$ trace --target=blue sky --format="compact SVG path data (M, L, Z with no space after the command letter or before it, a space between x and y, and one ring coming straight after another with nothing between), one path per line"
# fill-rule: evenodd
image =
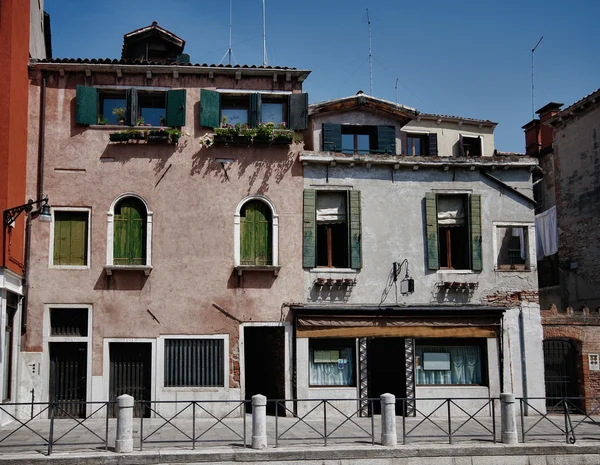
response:
M496 148L503 151L524 152L524 138L521 126L531 120L531 50L540 38L545 37L535 53L535 110L552 101L570 104L600 87L600 30L597 26L600 4L597 0L546 0L542 2L471 0L404 2L397 0L266 0L268 64L313 70L304 86L311 103L355 94L359 89L369 93L369 76L367 7L371 18L373 65L373 96L412 106L422 112L447 114L497 121ZM120 58L123 34L156 21L162 26L186 40L186 50L194 63L219 63L229 47L229 0L105 0L100 2L88 0L45 0L45 10L51 14L53 56L61 58ZM262 64L262 0L233 0L233 52L236 64Z

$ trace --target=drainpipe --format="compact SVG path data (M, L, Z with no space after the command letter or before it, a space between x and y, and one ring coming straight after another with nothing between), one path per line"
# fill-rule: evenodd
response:
M522 307L521 305L519 312L519 330L520 344L521 360L522 382L523 386L524 412L525 415L528 415L529 405L528 407L527 369L526 360L525 341L524 320L524 316Z
M44 164L45 142L45 120L46 98L46 74L43 70L40 91L39 133L38 144L37 188L37 199L42 198L44 194L43 188L44 186ZM28 319L28 297L31 238L31 221L36 212L35 211L28 214L25 226L26 230L25 240L24 261L23 297L22 306L21 329L21 336L26 335ZM22 341L21 350L26 351L26 339Z

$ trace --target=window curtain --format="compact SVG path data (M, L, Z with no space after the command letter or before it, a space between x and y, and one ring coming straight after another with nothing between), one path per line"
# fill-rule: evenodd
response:
M415 352L419 361L417 367L417 384L422 385L467 385L471 384L478 385L482 384L482 371L481 348L477 346L417 346ZM423 352L433 352L450 353L450 370L423 370Z
M442 226L461 226L465 224L465 210L463 206L463 200L462 196L438 196L438 224Z
M314 363L314 348L310 352L310 385L315 386L351 386L353 383L353 367L354 365L352 348L345 348L340 351L341 359L336 363Z
M525 228L521 227L513 227L512 230L512 236L514 237L518 237L520 242L520 253L521 259L526 260L525 239Z
M345 194L335 193L325 193L319 192L317 196L317 208L316 215L318 223L344 223L346 220L346 198Z

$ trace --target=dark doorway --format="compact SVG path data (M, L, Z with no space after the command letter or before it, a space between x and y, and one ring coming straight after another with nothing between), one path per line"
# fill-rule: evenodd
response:
M285 368L284 338L285 334L283 327L244 327L245 399L250 401L253 395L260 394L266 396L268 400L285 398L284 372ZM268 415L275 415L275 403L268 401L266 410ZM278 415L285 415L284 405L279 405L278 410ZM248 405L247 411L251 412L251 405Z
M406 397L405 346L403 338L373 338L368 340L367 346L368 394L368 398L379 398L381 394L388 393L394 394L398 400ZM381 414L381 408L380 402L373 402L372 408L373 408L372 414ZM402 415L402 402L397 400L396 407L396 415Z
M563 407L560 398L574 398L579 396L578 356L577 345L575 341L564 339L543 340L546 395L546 403L548 411L557 410L562 411ZM579 399L571 399L570 402L576 409L581 407Z
M109 391L109 401L115 401L121 395L126 394L131 395L135 400L134 417L150 417L150 411L147 406L136 402L142 400L151 401L151 373L152 347L151 343L127 343L113 342L109 344L110 360ZM116 406L113 412L113 416L116 416Z
M60 343L54 342L49 344L50 363L49 396L51 402L59 402L54 411L55 417L71 417L86 418L86 412L87 360L87 343Z

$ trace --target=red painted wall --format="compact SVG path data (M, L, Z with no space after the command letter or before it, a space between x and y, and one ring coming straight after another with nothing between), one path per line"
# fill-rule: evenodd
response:
M29 48L30 4L29 0L3 0L0 15L0 80L2 87L0 99L0 211L25 203L28 99L28 74ZM6 228L1 237L0 264L21 275L23 274L24 230L24 215L21 215L14 228Z

